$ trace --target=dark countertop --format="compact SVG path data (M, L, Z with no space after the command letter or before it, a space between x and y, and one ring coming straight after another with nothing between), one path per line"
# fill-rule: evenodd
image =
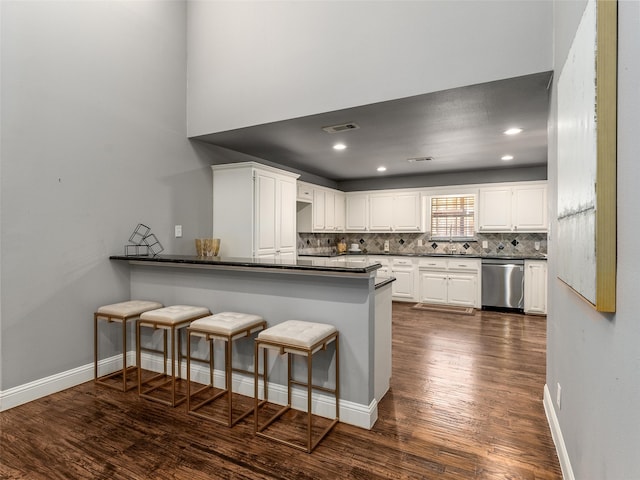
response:
M488 254L453 254L431 253L401 253L369 252L346 252L344 253L298 253L298 257L317 257L330 258L339 257L347 255L352 256L365 256L369 255L376 256L384 256L431 257L460 258L503 259L547 260L547 254L526 255Z
M135 256L114 255L109 257L112 260L140 263L148 263L152 265L176 265L188 267L251 269L267 269L275 271L307 273L344 274L356 274L361 275L368 274L380 268L380 264L375 262L361 261L357 262L331 263L330 258L315 259L311 258L299 258L289 261L277 261L272 259L256 258L216 257L206 257L179 255Z

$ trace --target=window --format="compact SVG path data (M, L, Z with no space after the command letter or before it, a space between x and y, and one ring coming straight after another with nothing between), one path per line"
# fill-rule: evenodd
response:
M452 239L456 240L467 239L473 239L475 235L475 195L454 195L452 196L443 196L431 197L431 238L436 239Z

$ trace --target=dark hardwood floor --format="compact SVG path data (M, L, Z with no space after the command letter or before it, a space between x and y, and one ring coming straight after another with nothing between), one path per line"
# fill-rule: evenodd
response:
M252 435L252 422L244 420L232 429L185 414L185 405L173 409L139 399L134 391L125 394L87 383L7 411L0 414L0 479L367 479L561 479L561 473L542 405L545 376L545 318L483 311L470 316L412 310L408 304L393 303L393 375L391 389L379 405L379 420L371 431L339 423L311 455Z

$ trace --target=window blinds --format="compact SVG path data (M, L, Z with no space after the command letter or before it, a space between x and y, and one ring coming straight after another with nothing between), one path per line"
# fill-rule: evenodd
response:
M431 238L437 238L450 239L473 238L475 234L475 195L467 196L453 196L431 197Z

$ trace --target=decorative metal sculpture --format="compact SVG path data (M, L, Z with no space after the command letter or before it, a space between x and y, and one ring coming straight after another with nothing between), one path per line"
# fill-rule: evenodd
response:
M155 256L165 250L155 235L156 234L151 233L151 228L141 223L138 224L129 238L129 244L125 245L125 256Z

